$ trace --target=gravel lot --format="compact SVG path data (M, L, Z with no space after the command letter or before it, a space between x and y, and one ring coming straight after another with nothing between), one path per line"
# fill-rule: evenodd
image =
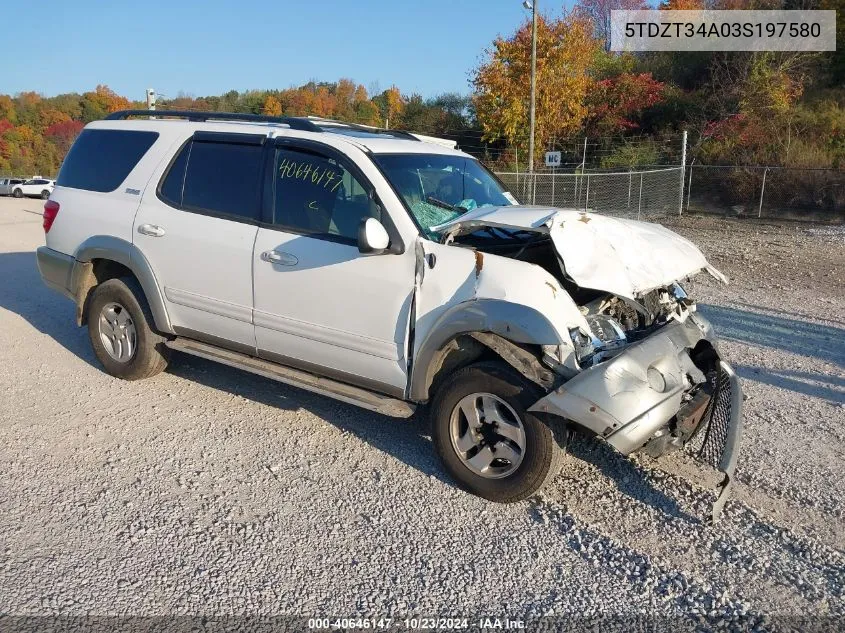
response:
M641 617L650 628L694 626L700 616L726 618L738 629L843 628L845 615L845 231L842 227L762 224L717 218L685 218L668 225L696 242L733 283L725 288L702 276L688 288L725 338L723 349L740 374L748 398L737 490L718 526L707 524L714 478L681 453L659 460L620 458L593 441L574 441L561 474L539 499L508 506L492 505L457 490L439 469L422 416L397 421L193 357L178 356L168 372L148 381L127 384L100 372L84 331L74 326L72 304L41 284L32 250L43 242L39 200L0 199L0 578L0 615L190 615L431 616L565 617L553 626L579 628L585 616Z

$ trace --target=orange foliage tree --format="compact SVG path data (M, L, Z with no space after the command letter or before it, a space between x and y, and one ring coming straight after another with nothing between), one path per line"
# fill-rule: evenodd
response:
M565 137L580 130L588 113L585 100L591 81L589 74L590 63L601 44L592 36L592 27L588 21L571 13L568 17L551 20L538 15L537 31L536 160L540 156L553 137ZM527 131L529 127L531 48L531 23L526 21L512 37L496 39L487 54L487 58L475 71L472 80L476 91L473 100L478 119L487 140L505 138L512 145L527 147Z
M262 109L262 113L266 115L273 116L280 116L282 113L282 108L281 104L277 98L272 95L268 95L265 99Z

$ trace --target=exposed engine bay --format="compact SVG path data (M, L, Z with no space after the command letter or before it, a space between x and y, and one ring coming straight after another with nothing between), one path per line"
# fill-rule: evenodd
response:
M695 310L695 305L677 283L669 287L654 290L642 297L642 302L637 302L612 295L605 295L580 306L593 334L593 339L581 331L570 332L578 354L579 362L585 367L609 358L627 345L643 338L671 320L685 320L690 312Z
M690 312L695 310L695 305L677 283L650 291L637 300L621 297L601 291L578 286L566 273L565 265L558 255L551 238L547 235L534 232L489 227L456 238L454 243L488 253L515 259L540 266L555 277L578 305L592 332L573 329L570 334L582 369L612 357L628 345L647 336L671 320L684 321Z

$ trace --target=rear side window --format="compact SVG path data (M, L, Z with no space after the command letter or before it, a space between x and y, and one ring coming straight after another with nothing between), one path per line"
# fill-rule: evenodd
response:
M185 146L171 166L161 185L159 195L165 202L184 209L236 219L256 221L260 218L260 198L263 152L261 145L226 142L211 142L194 140Z
M116 190L160 135L156 132L141 131L86 129L82 131L63 162L56 185L98 192L110 192Z
M182 149L176 158L172 163L159 190L159 195L162 200L172 206L181 207L182 203L182 195L185 176L185 172L192 143L188 142Z

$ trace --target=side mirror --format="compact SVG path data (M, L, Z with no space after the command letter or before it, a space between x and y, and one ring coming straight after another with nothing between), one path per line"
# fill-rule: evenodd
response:
M360 223L358 231L358 247L360 252L366 254L377 254L387 249L389 245L389 237L387 231L379 221L371 217L365 219Z

